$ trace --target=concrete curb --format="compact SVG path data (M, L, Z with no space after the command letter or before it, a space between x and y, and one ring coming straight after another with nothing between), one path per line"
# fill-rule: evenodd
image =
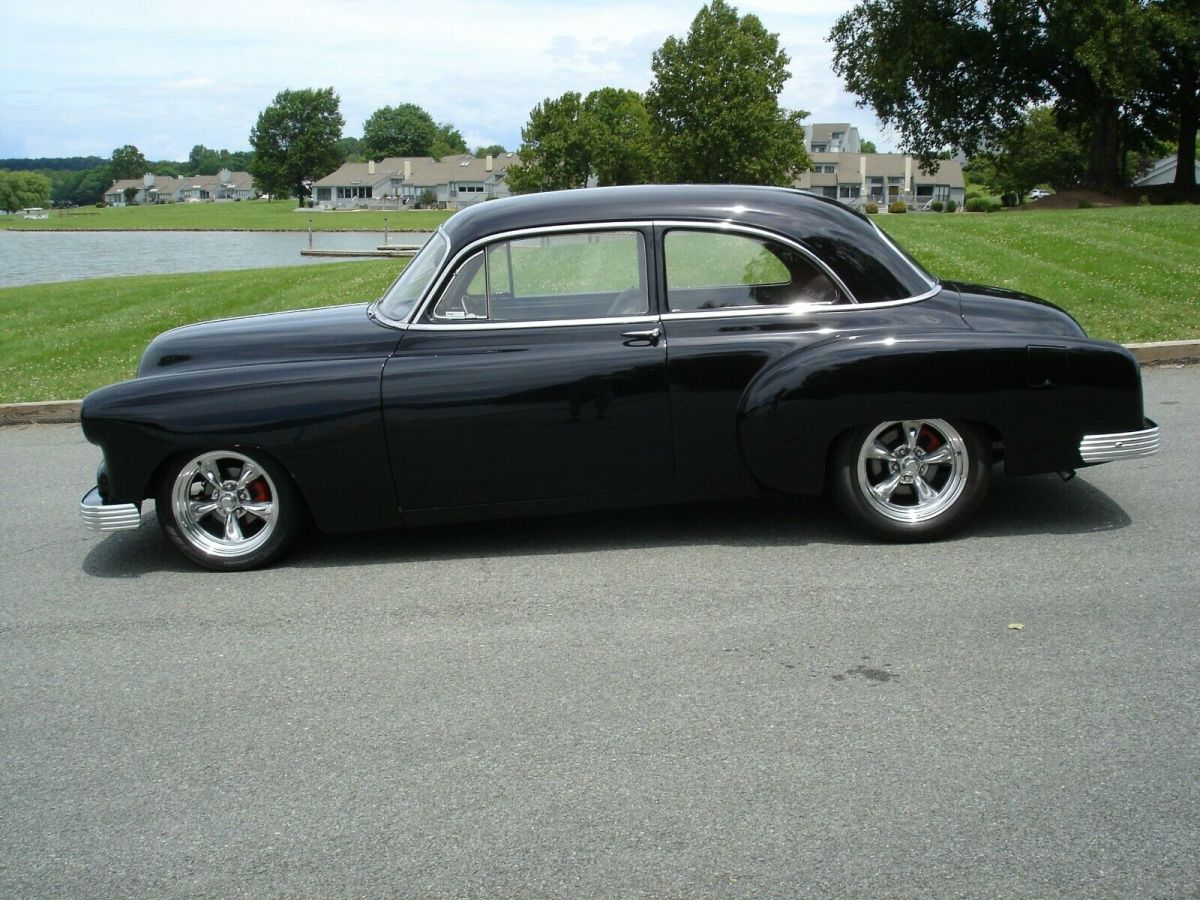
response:
M0 426L30 424L50 424L73 423L79 420L81 400L62 400L0 404ZM1200 340L1136 343L1126 345L1142 365L1200 363Z

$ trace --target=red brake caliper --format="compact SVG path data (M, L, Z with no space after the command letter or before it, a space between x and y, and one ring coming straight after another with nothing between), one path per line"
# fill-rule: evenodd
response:
M265 502L271 499L269 488L264 478L261 477L251 482L247 487L250 497L256 502Z

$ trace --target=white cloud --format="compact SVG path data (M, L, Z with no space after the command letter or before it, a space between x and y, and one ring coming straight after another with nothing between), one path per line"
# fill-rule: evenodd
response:
M114 147L133 142L150 158L184 158L193 144L243 149L258 113L284 88L334 86L341 97L347 135L360 135L363 121L378 106L412 101L460 129L471 145L497 141L514 148L533 104L571 89L585 93L606 85L644 90L649 84L651 54L669 34L684 35L701 2L668 0L652 6L630 0L576 2L500 0L486 5L458 0L421 4L390 4L383 0L253 0L216 15L173 0L111 0L103 5L67 0L56 4L7 10L0 40L0 156L107 155ZM741 13L754 12L780 37L791 56L793 77L782 97L786 106L811 110L813 120L856 121L864 132L876 132L872 115L856 109L829 68L828 30L851 0L760 0L738 4Z

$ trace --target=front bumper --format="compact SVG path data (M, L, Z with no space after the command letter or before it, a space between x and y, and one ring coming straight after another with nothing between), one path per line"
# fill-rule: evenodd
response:
M1079 446L1080 455L1084 463L1098 463L1150 456L1158 452L1160 444L1160 433L1158 425L1147 418L1146 422L1147 428L1142 430L1130 432L1093 435L1085 435Z
M80 501L79 511L84 525L91 530L107 532L135 529L142 525L140 504L104 504L97 487L93 487Z

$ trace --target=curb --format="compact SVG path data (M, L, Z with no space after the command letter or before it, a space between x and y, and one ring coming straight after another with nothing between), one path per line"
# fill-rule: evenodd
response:
M14 425L75 423L79 421L81 400L62 400L0 404L0 426ZM1200 363L1200 340L1187 340L1147 343L1133 343L1125 345L1130 350L1141 365Z

